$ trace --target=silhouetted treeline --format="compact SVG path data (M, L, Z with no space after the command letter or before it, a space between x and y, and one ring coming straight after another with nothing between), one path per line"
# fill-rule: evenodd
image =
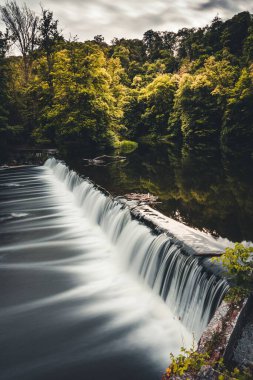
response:
M158 32L150 30L145 33L142 40L136 39L114 39L108 45L100 34L91 41L80 42L76 39L68 40L64 39L51 11L43 10L40 19L27 6L19 7L15 1L10 1L0 8L2 17L8 31L1 31L0 38L0 132L1 142L12 144L27 144L38 143L55 145L64 143L85 145L116 146L123 140L153 139L164 140L178 139L193 144L198 141L214 144L221 144L229 149L240 146L241 149L250 150L253 142L253 16L248 12L241 12L226 22L217 17L205 28L184 28L176 32ZM8 47L15 42L20 50L20 56L9 56ZM17 23L18 15L25 28L20 28Z

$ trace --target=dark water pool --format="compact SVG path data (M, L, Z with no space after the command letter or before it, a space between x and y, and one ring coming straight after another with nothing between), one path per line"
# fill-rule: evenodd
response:
M229 239L233 241L253 241L253 158L238 155L230 156L220 153L215 147L197 146L191 149L187 146L179 147L164 144L159 146L139 145L138 149L129 154L125 154L127 160L120 162L116 162L103 166L86 166L83 157L96 157L96 154L88 154L84 152L75 156L67 154L63 155L66 162L77 171L106 189L114 195L122 195L132 192L150 193L159 196L159 203L155 207L165 214L186 224Z

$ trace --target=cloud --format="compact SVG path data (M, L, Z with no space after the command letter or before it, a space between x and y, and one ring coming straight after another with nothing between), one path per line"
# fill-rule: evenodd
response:
M252 0L241 0L237 1L225 0L203 0L205 1L200 1L198 5L197 3L196 9L200 10L201 11L205 10L216 9L218 8L225 11L230 11L234 13L235 13L242 10L252 10Z
M53 10L55 18L59 19L59 24L67 38L71 32L72 35L78 35L80 40L92 39L96 34L102 34L108 42L114 37L137 38L141 38L144 32L149 29L160 30L177 30L183 27L192 27L203 26L210 22L217 15L227 18L238 12L245 10L253 11L253 7L252 0L159 0L55 0L41 0L43 8ZM39 0L26 0L27 5L38 12L40 11Z

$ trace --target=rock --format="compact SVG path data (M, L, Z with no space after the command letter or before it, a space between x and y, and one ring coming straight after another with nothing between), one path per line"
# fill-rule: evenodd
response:
M202 366L198 374L197 375L197 380L214 380L216 377L214 369L209 365L205 365L203 366Z
M236 362L240 365L246 365L253 366L253 322L249 322L245 327L243 331L241 339L240 339L236 348L234 352L234 358Z

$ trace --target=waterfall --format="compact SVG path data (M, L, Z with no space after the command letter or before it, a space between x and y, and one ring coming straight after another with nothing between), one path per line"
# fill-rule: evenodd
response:
M56 178L73 194L76 204L82 211L83 215L95 225L100 226L106 236L117 249L120 263L148 286L163 299L170 309L181 321L198 338L207 325L216 309L221 302L228 288L227 282L208 272L202 264L202 260L187 253L171 238L164 234L156 235L147 227L132 218L128 208L104 193L90 181L82 178L63 163L51 157L45 162L45 166L51 170Z

